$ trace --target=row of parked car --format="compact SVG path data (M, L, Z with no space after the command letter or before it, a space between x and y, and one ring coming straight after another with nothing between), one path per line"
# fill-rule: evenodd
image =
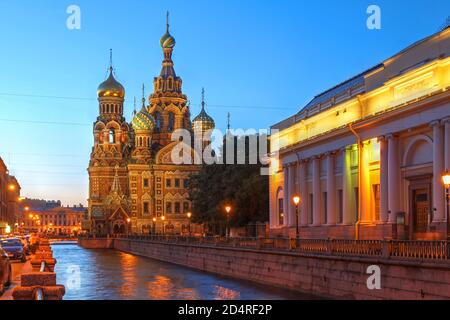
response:
M2 295L6 287L8 287L11 283L12 277L12 273L11 260L18 260L21 262L25 262L27 259L27 255L31 254L30 246L31 248L30 241L31 236L19 236L15 237L6 237L0 238L0 296Z

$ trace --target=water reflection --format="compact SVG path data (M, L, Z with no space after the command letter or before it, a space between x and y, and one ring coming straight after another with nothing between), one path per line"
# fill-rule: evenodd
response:
M74 245L54 245L52 247L57 263L55 267L58 283L66 285L66 294L64 299L96 300L119 299L152 299L156 300L179 299L186 300L207 299L211 300L216 299L308 299L312 297L299 294L288 291L208 274L171 264L112 250L87 250ZM66 271L75 267L79 274ZM79 277L78 281L73 281L75 277Z

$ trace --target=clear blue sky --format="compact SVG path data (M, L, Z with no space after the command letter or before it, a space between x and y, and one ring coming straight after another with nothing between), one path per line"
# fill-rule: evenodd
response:
M436 32L450 14L449 0L415 1L396 0L392 1L331 1L191 0L150 1L138 0L7 1L0 0L0 131L1 135L0 154L22 184L24 196L62 200L64 204L86 203L88 186L86 169L92 144L92 124L97 115L96 87L105 79L109 56L109 48L113 48L116 76L126 88L126 117L130 120L134 96L140 97L141 82L151 89L153 77L159 73L162 57L159 40L165 30L165 11L170 10L171 32L177 42L174 53L175 69L183 79L183 90L190 97L193 116L198 113L201 87L206 87L207 111L215 119L218 128L226 128L226 112L231 112L232 126L236 128L265 128L293 114L318 93L380 62L417 40ZM369 4L378 4L382 11L382 30L375 31L366 29L366 10ZM81 9L81 30L67 30L66 25L66 7L76 3ZM71 97L77 99L66 99L53 97Z

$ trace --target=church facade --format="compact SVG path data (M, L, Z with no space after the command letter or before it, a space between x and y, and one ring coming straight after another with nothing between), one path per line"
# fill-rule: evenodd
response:
M124 108L125 88L115 79L113 67L111 63L107 80L100 84L97 91L99 104L99 114L93 128L94 141L88 169L89 177L89 194L88 205L91 232L97 234L126 233L167 233L180 234L188 232L191 207L188 190L190 176L199 170L199 164L175 164L171 157L173 149L181 142L172 140L172 133L178 129L185 129L194 135L200 136L214 128L214 120L206 113L204 99L202 99L202 109L199 115L191 121L190 109L187 96L182 92L182 79L176 75L172 58L176 40L170 35L168 22L167 29L160 41L164 57L160 74L153 81L153 93L146 99L143 91L141 110L135 113L131 123L127 122L123 114ZM194 139L188 142L188 149L194 154Z
M306 238L359 239L447 239L450 235L450 224L448 204L444 190L443 176L450 168L450 69L450 27L417 42L372 68L332 88L317 96L296 114L272 126L271 151L279 154L279 160L272 163L272 174L270 178L270 226L273 235L281 234ZM293 200L296 195L300 201L297 208Z

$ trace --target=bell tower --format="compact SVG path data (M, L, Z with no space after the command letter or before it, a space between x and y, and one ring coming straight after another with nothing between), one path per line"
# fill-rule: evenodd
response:
M123 109L125 94L125 88L114 78L114 69L112 63L112 52L111 52L108 78L98 86L97 93L99 105L99 114L93 128L94 141L94 145L92 149L88 171L89 175L89 197L88 201L91 220L94 225L91 225L92 230L97 233L107 232L108 226L106 221L108 218L108 212L105 207L105 201L112 187L116 175L116 180L120 183L125 194L127 190L127 159L130 151L129 139L130 129L123 115Z

